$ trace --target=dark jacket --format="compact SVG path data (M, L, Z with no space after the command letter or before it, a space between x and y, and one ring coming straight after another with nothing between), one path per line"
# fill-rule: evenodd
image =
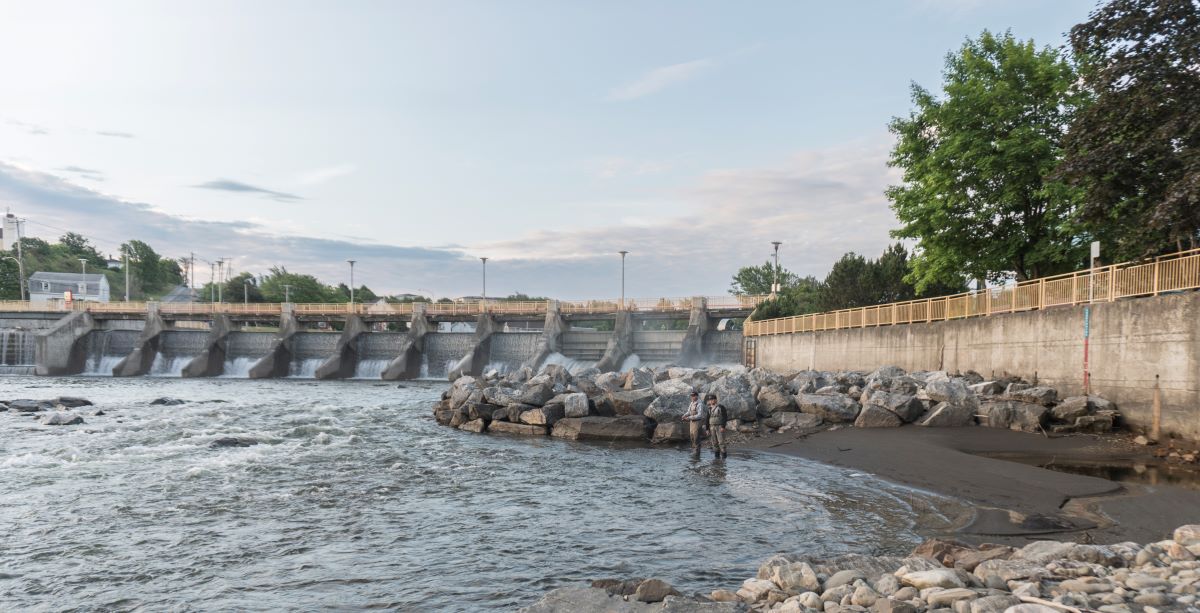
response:
M726 408L720 403L709 409L708 422L710 426L723 426L728 419L728 413Z

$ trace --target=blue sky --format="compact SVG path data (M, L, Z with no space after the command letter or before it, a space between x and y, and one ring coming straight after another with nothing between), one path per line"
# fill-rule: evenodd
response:
M878 255L895 225L882 191L898 177L886 167L888 118L909 112L909 82L937 88L944 55L986 27L1057 47L1070 26L1085 19L1094 1L911 0L863 2L201 2L0 2L0 204L29 219L28 233L50 237L75 228L109 251L128 238L143 238L170 256L234 257L236 269L261 272L273 264L315 273L333 283L347 276L344 259L359 259L355 280L392 292L427 290L440 296L479 293L478 256L489 256L489 294L521 291L567 298L610 296L619 292L619 249L629 250L628 295L724 294L737 267L765 261L772 240L782 240L784 264L796 272L821 276L845 250Z

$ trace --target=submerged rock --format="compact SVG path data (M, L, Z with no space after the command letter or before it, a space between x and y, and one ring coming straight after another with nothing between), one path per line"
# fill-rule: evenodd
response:
M41 418L40 423L44 425L53 425L57 426L68 425L75 425L84 423L83 417L76 414L65 412L54 412L46 415Z
M68 408L77 408L85 406L92 406L94 403L86 398L69 396L61 396L54 399L53 403Z
M54 405L48 401L44 401L25 399L11 400L7 404L10 409L17 412L37 412L51 409Z
M234 447L248 447L259 444L260 441L251 437L246 437L235 436L231 437L225 437L217 438L208 445L213 448Z
M176 406L186 404L185 400L168 397L160 397L148 403L153 406Z

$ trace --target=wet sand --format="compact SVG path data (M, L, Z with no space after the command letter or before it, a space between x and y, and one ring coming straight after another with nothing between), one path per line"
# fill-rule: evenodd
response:
M1079 462L1118 462L1153 461L1146 449L1132 446L1125 437L1080 435L1059 438L987 428L922 428L908 426L885 429L840 428L800 437L793 433L767 435L746 441L740 447L797 456L871 473L899 484L960 499L975 505L975 516L957 530L954 537L974 542L1019 542L1048 538L1103 543L1126 541L1148 542L1169 538L1173 529L1183 524L1200 523L1200 491L1169 485L1126 483L1044 469L1032 464L1044 460Z

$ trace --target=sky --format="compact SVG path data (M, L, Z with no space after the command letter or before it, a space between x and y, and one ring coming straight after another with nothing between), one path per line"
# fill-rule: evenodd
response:
M261 274L275 265L332 283L349 281L349 259L357 260L354 280L381 293L418 293L452 297L482 293L481 257L487 257L487 295L521 292L567 299L616 297L621 291L620 250L626 250L626 296L724 295L738 267L766 262L777 239L785 268L822 277L847 250L877 257L897 224L883 192L900 174L887 166L890 118L909 114L911 83L938 89L945 54L987 28L1055 47L1096 6L1094 0L883 0L854 2L566 1L313 2L309 1L91 2L0 0L0 205L28 220L25 234L53 239L69 229L85 235L105 253L136 237L171 257L197 256L197 284L208 281L209 262L231 257L233 269Z

